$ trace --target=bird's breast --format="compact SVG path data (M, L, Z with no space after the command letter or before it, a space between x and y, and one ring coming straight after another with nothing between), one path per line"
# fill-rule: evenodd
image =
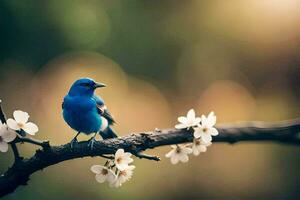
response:
M64 99L64 103L63 116L65 120L69 126L77 131L78 131L89 134L90 133L98 132L100 129L102 123L101 122L101 118L97 111L96 104L92 99L88 98L81 98L83 97L78 98L74 97L70 98L71 97L67 97Z

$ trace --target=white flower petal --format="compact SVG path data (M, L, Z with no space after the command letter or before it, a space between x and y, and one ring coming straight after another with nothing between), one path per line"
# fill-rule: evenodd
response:
M29 118L29 114L26 112L24 112L20 110L15 110L17 111L14 111L13 115L15 120L16 120L17 124L18 123L24 124L27 123L27 122Z
M194 128L194 134L193 132L194 138L200 138L203 133L204 135L202 127L196 127L198 128Z
M26 123L22 129L27 133L31 135L35 135L36 132L38 132L38 128L37 125L31 122L27 123Z
M96 174L95 177L96 181L100 183L104 183L106 179L106 175L104 175L100 173L101 174Z
M173 156L175 150L173 149L164 156L168 158L169 158Z
M181 123L185 124L189 121L188 120L186 117L182 116L179 116L181 117L178 117L178 121Z
M201 122L201 118L200 117L197 117L197 119L196 117L194 121L195 125L195 126Z
M177 155L173 155L171 158L171 163L173 164L177 164L179 160L178 161L178 156Z
M203 145L200 145L199 148L200 152L206 152L207 151L207 147Z
M205 115L202 115L201 118L201 125L203 126L207 126L207 119Z
M128 164L133 162L134 160L131 158L124 158L124 162Z
M129 152L125 152L127 153L124 153L123 157L126 159L124 160L131 159L130 157L133 155Z
M129 165L127 169L128 170L132 171L133 170L136 168L134 165Z
M6 128L7 130L7 125L6 124L2 124L1 119L0 122L0 134L1 136L4 132L5 134Z
M105 166L97 165L92 165L94 166L90 166L92 167L90 168L92 172L97 174L101 173L101 172L104 167Z
M116 162L116 167L121 171L122 171L128 168L128 164L126 163L121 163L117 164Z
M200 143L202 144L200 145L209 146L213 143L211 142L204 142L202 139Z
M207 126L212 127L216 124L216 116L213 116L207 120Z
M115 157L119 157L123 155L124 153L124 149L118 149L115 154Z
M7 152L8 150L8 144L6 142L2 141L1 143L0 141L0 151L3 152Z
M175 125L175 128L178 129L183 129L187 128L187 125L183 124L179 124Z
M208 116L208 118L215 116L215 115L214 111L211 111Z
M192 149L190 148L184 147L186 148L182 148L181 152L182 150L182 153L187 154L191 154L192 153Z
M198 156L200 154L200 150L199 152L198 147L194 146L193 147L193 155Z
M179 158L181 162L185 163L188 162L189 159L188 155L184 154L182 154Z
M194 109L190 109L188 112L186 117L182 116L178 117L178 120L180 123L176 125L175 126L176 129L182 129L189 128L195 126L199 124L201 120L201 118L195 116L195 112Z
M210 129L210 134L213 136L215 136L219 134L217 129L213 127L211 128Z
M116 180L117 176L113 173L109 173L107 176L106 180L108 181L106 182L112 183Z
M187 114L187 118L190 119L195 119L195 113L194 109L190 109Z
M120 187L120 186L131 178L133 174L133 170L135 167L134 165L130 165L126 170L123 170L119 171L119 172L116 179L115 180L111 182L110 186L115 187Z
M11 129L16 130L20 130L20 128L17 123L14 119L9 118L7 121L7 126Z
M110 170L109 174L107 176L107 178L106 178L109 183L113 183L116 179L117 177L114 172Z
M212 125L213 127L216 122L216 117L213 111L211 112L210 112L207 118L208 118L208 122L209 120L211 124L212 123L211 127Z
M202 133L201 138L205 143L211 142L212 140L212 136L209 134L203 134Z
M2 135L1 137L2 137L4 141L8 143L14 140L16 137L17 136L15 132L11 130L7 129L6 129Z
M188 123L187 124L188 129L190 127L196 126L197 124L195 120L196 119L189 119Z
M6 124L2 124L0 120L1 125L0 123L0 136L2 136L6 134L7 134L8 130L11 130L9 129L8 128Z
M173 157L176 152L176 149L173 148L172 150L168 152L165 156L168 158L169 158ZM175 146L175 148L176 148L176 147Z
M198 139L199 138L201 137L201 133L199 132L194 132L194 138Z
M122 186L122 184L126 181L123 176L117 176L116 180L111 184L109 185L112 187L117 187L115 188Z

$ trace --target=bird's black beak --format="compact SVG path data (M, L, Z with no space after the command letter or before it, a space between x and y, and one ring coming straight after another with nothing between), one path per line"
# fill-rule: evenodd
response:
M98 83L96 82L94 86L95 90L97 88L106 87L106 85L102 83Z

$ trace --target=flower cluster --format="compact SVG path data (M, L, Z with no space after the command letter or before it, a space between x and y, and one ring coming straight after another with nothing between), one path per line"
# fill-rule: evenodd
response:
M210 112L207 117L203 115L200 117L196 117L194 109L190 109L187 114L187 116L182 116L178 117L179 124L175 125L175 129L188 129L188 130L192 129L194 138L192 144L182 145L171 145L172 150L166 154L166 158L170 158L172 164L176 164L179 162L184 162L182 163L188 162L189 159L188 154L192 153L196 156L205 151L206 153L207 147L211 145L212 137L218 135L218 130L214 127L216 123L216 117L214 112Z
M6 123L8 123L7 124L0 122L0 151L3 152L7 152L8 150L8 143L14 141L17 136L17 133L23 135L27 133L31 135L35 135L35 134L38 130L38 126L31 122L28 122L29 116L30 115L26 112L20 111L21 110L17 110L13 112L14 119L9 118Z
M105 164L104 166L100 165L94 165L91 167L91 171L96 174L95 177L96 181L100 183L108 182L110 187L120 187L120 186L131 178L133 174L133 170L135 169L135 165L128 165L133 162L133 159L131 158L132 154L128 152L125 152L124 149L118 149L115 154L114 159L115 160L108 160Z

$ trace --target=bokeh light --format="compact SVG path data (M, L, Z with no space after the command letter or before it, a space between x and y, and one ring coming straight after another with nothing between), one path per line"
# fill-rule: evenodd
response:
M82 49L94 49L100 47L106 41L110 34L111 28L110 21L109 17L104 9L94 1L95 2L87 1L78 0L74 1L49 1L47 8L49 13L51 13L50 18L57 27L60 32L65 40L68 41L68 46L77 48Z

